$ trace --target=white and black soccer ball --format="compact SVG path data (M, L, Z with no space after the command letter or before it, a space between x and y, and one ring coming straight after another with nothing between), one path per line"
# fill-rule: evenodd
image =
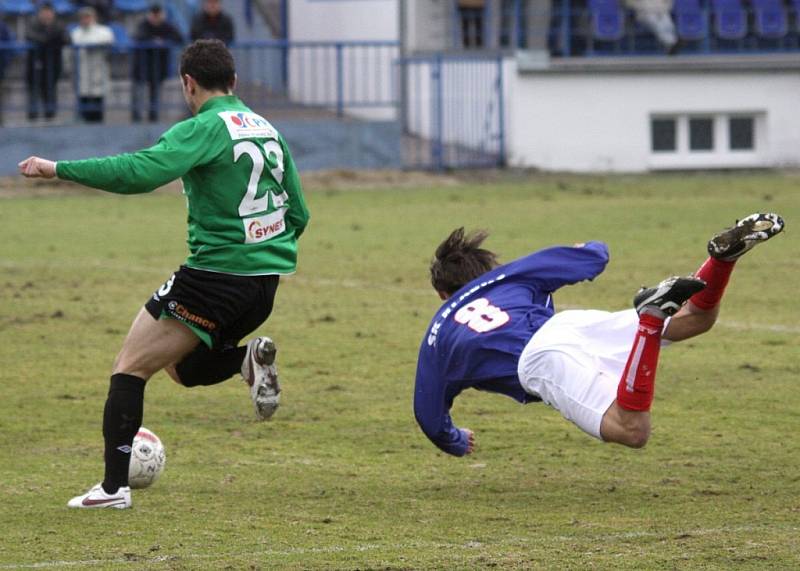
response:
M140 428L134 439L132 447L129 468L129 484L131 488L136 489L146 488L153 484L163 472L166 460L164 446L156 434L144 427Z

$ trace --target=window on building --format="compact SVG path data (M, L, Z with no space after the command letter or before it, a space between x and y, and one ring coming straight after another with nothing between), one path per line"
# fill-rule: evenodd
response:
M713 118L707 117L700 118L689 118L689 147L690 151L711 151L714 147L714 138L713 133L714 123Z
M651 121L651 147L653 152L673 152L677 150L676 123L676 118L653 118Z
M752 150L755 148L754 135L754 117L730 117L728 122L729 140L729 146L730 150Z
M460 30L461 30L461 40L463 48L480 48L484 46L484 16L485 4L484 0L457 0L457 7Z

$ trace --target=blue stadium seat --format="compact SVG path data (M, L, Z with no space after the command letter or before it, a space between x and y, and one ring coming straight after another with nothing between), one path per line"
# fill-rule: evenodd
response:
M66 15L73 14L76 10L75 5L69 0L50 0L56 13L60 15Z
M126 29L122 24L115 22L111 22L107 24L113 32L115 41L113 51L118 53L127 51L131 44L131 40Z
M715 25L715 33L718 38L726 40L739 40L744 38L747 34L747 14L740 0L713 0Z
M625 27L625 18L624 13L621 9L617 0L589 0L589 7L591 12L592 32L593 39L600 41L618 41L624 35Z
M124 12L128 12L132 13L143 12L147 10L150 4L149 0L114 0L113 5L115 9Z
M788 31L788 17L781 0L753 0L753 7L755 18L755 28L757 35L763 38L774 39L784 38Z
M20 16L33 14L35 11L35 5L29 0L2 0L0 3L0 11L8 14Z
M69 15L74 14L77 10L77 6L70 0L51 0L51 4L52 4L57 14L62 15Z
M708 32L707 19L700 4L699 0L675 0L673 8L674 12L674 18L677 34L680 39L693 41L705 39Z

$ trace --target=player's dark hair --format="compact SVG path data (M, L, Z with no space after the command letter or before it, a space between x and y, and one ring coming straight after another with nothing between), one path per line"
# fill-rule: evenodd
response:
M480 247L482 243L488 236L487 231L473 231L466 235L464 227L460 227L454 230L438 247L430 267L431 283L436 290L451 295L467 283L485 273L498 265L496 254Z
M223 42L213 39L211 40L197 40L184 49L181 57L180 68L181 76L188 75L195 79L200 86L206 90L227 92L233 88L235 83L235 66L233 57Z

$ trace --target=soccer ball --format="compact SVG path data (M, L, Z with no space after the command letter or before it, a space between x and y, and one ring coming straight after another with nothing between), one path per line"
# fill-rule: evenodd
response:
M146 488L153 484L164 470L165 462L165 452L162 442L156 434L141 426L133 441L129 466L129 486L134 489Z

